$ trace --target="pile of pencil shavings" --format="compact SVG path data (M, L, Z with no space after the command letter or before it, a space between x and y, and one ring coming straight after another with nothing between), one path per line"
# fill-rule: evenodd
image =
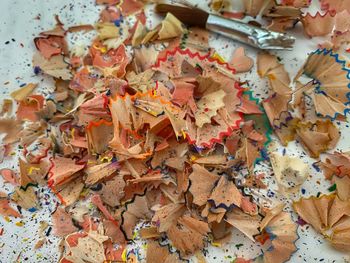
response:
M282 193L295 192L309 176L308 167L298 158L269 153L267 148L273 131L283 146L294 140L298 140L310 156L316 158L335 147L340 137L338 128L332 121L346 121L349 101L349 71L345 62L335 51L346 39L350 25L343 19L349 10L334 1L323 1L324 16L302 16L301 7L308 6L309 1L284 1L279 5L271 1L245 1L245 10L240 14L226 10L225 1L212 1L213 9L229 17L261 15L272 22L269 28L282 31L294 26L300 19L308 36L318 36L333 32L332 50L320 49L310 55L293 81L276 56L261 52L256 60L259 77L268 79L269 86L268 97L260 104L239 73L250 72L255 61L247 56L243 48L236 49L228 63L209 45L209 34L205 29L185 28L174 15L168 14L160 24L152 29L146 27L145 3L134 0L98 0L97 4L106 4L96 25L80 25L66 29L57 16L56 28L41 33L34 41L37 49L33 59L34 72L38 75L52 76L55 86L48 96L34 93L38 85L31 83L10 94L17 104L15 118L12 113L13 100L5 100L1 111L0 132L5 134L1 151L1 159L8 158L16 142L23 150L18 160L20 169L19 173L10 169L0 170L5 181L13 185L14 192L0 195L0 215L21 218L21 213L12 207L12 203L30 211L41 208L36 188L47 185L57 197L58 205L52 216L54 234L63 239L60 263L139 260L139 255L127 247L137 237L147 241L146 262L183 262L210 244L223 244L230 242L232 229L236 228L252 241L264 246L263 253L252 259L237 258L235 262L286 262L297 249L296 245L298 225L280 203L266 207L245 190L267 187L263 174L256 174L254 168L257 163L270 161L279 189ZM333 194L302 198L292 205L300 217L329 239L334 248L350 251L350 202L350 179L349 154L335 152L319 163L328 180L337 185ZM88 48L76 46L69 50L66 35L96 29L97 36ZM315 19L327 24L327 28L315 28ZM43 246L46 241L41 238L35 248Z

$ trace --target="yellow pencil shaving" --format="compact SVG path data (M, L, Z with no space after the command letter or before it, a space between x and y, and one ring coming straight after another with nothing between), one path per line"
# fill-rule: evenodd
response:
M107 51L106 47L101 47L101 48L95 45L93 47L98 50L102 53L106 53Z
M19 227L21 227L25 224L21 221L17 222L14 224Z
M118 4L116 4L116 8L121 9L122 3L123 5L124 0L120 0Z
M132 238L133 240L136 239L136 238L138 234L138 233L139 232L135 231Z
M100 161L103 162L108 161L106 162L111 162L112 161L112 157L105 156L101 158Z
M127 260L127 251L125 248L122 253L122 257L121 255L123 261L126 262Z
M211 246L212 245L216 247L221 247L221 244L216 242L211 242Z
M157 112L150 110L147 112L149 113L153 116L157 117L158 113L157 115Z
M28 175L30 175L34 172L32 171L40 171L41 169L37 167L32 167L34 166L28 168Z
M212 55L212 58L219 60L221 63L225 63L225 59L220 55L216 52Z
M186 133L182 130L181 130L183 138L186 139Z
M89 189L84 189L80 194L79 196L82 197L86 196L89 192Z
M71 138L74 139L75 137L74 132L75 134L75 128L72 128L71 133Z

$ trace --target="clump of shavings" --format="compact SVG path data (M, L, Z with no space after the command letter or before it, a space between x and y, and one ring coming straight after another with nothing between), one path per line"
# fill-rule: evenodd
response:
M222 63L218 60L211 58L209 54L194 53L188 49L182 50L177 48L174 52L167 52L164 58L160 59L154 68L159 72L160 84L165 86L169 90L173 90L169 98L177 109L177 115L167 109L165 113L169 116L177 137L186 136L189 142L199 148L211 148L217 142L221 142L225 136L229 136L235 129L239 128L239 124L242 120L242 114L237 111L237 107L241 104L241 96L242 90L239 86L239 82L235 76L235 70L226 63Z
M40 33L34 40L36 51L33 57L34 74L52 76L54 85L52 92L45 96L36 91L40 84L30 83L11 93L12 100L5 100L0 115L0 133L4 134L0 154L0 161L10 157L12 148L18 146L21 151L18 160L19 170L7 168L0 170L0 175L13 191L9 194L0 192L0 214L5 217L22 217L22 208L32 212L42 208L37 188L48 187L58 198L51 215L53 234L61 239L60 262L135 262L145 260L131 248L136 238L145 239L146 262L186 262L194 255L198 256L210 244L224 244L230 242L232 230L237 229L250 240L264 247L260 256L250 259L237 258L235 262L286 262L297 249L297 225L282 204L274 204L271 200L269 207L259 199L247 194L251 188L268 188L262 174L256 174L256 164L270 160L280 192L296 192L309 175L308 166L299 158L266 153L273 131L284 145L297 138L312 157L334 148L339 138L338 130L333 121L338 120L345 121L349 100L349 72L339 55L329 50L319 50L311 54L293 81L277 57L268 53L259 54L257 62L258 73L263 78L267 78L270 86L269 97L260 103L240 74L249 72L254 66L254 60L247 55L244 48L238 47L227 62L209 44L209 32L203 29L186 27L170 13L157 25L151 28L147 26L146 1L126 0L96 0L97 4L105 5L95 25L79 25L68 28L56 17L56 26L51 30ZM345 153L327 154L320 165L328 179L336 185L336 194L302 200L295 203L294 208L301 218L330 239L335 248L348 250L349 178L348 170L349 156ZM215 11L231 18L260 15L270 21L268 28L283 32L301 19L309 36L329 33L333 22L339 32L345 36L348 29L342 4L321 3L327 10L327 28L319 28L302 15L301 9L309 5L310 1L262 1L244 1L244 9L239 12L233 11L229 1L212 1L211 6ZM70 50L66 41L67 33L94 30L97 34L88 47L75 47ZM303 84L302 77L311 78L309 82ZM41 238L38 248L45 245L45 240ZM11 112L15 103L17 112Z
M265 25L257 24L273 31L283 32L294 27L302 18L302 8L308 7L312 1L307 0L283 1L259 0L249 0L235 1L232 5L232 1L212 0L210 3L210 8L213 13L217 13L227 18L231 19L256 18L263 18L261 22Z
M349 189L350 180L344 180L336 184L342 187L337 188L336 192L332 194L325 194L317 197L312 195L308 198L302 198L293 204L294 209L302 219L313 227L317 232L322 234L331 244L335 249L346 252L350 250L349 242L348 241L350 236L349 225L350 220L349 213Z
M326 1L321 1L321 10L317 11L314 15L308 12L304 13L299 17L304 29L306 35L311 38L320 36L324 36L327 40L324 42L319 44L320 47L325 48L336 50L346 50L348 45L350 42L350 25L348 19L349 15L349 9L350 1L337 0L333 1L325 0ZM302 2L300 1L294 1L297 2Z
M339 54L331 50L322 49L311 53L305 63L301 68L292 83L283 65L278 62L276 57L270 54L262 53L258 55L258 72L261 77L267 77L272 91L270 96L262 103L269 119L271 125L280 141L283 145L287 145L289 141L296 139L300 141L311 157L318 158L320 154L335 147L340 137L338 129L333 123L334 120L342 121L346 121L346 114L349 110L348 104L349 100L348 94L350 89L349 76L349 69L347 68L345 60L341 59ZM305 78L309 79L305 84ZM304 82L301 81L302 77Z
M263 209L259 215L253 216L234 211L228 216L227 223L232 224L250 238L260 243L266 247L258 257L251 259L237 258L237 262L284 262L288 261L297 248L295 243L299 238L297 231L297 224L292 219L289 213L283 212L284 204L278 204L270 209Z
M344 61L339 54L332 52L332 50L322 49L324 50L318 50L309 55L308 59L298 73L294 80L297 84L297 89L295 93L295 100L294 105L298 106L298 104L305 103L305 98L301 97L304 95L310 97L316 112L317 116L328 117L331 119L337 119L344 120L346 114L349 110L349 92L350 87L349 83L350 75L349 76L350 71L347 67L345 59ZM301 75L305 75L313 80L303 85L299 81Z
M342 153L336 152L332 154L330 153L325 154L323 160L317 164L322 171L326 179L330 181L335 187L337 189L338 195L342 200L349 200L349 193L348 188L350 180L350 172L349 159L350 157L348 152Z
M264 18L265 28L275 31L282 32L292 28L300 21L302 14L301 7L306 7L311 3L308 1L281 1L259 0L249 0L247 1L242 1L244 9L243 12L246 16L255 17L253 18L260 17Z

